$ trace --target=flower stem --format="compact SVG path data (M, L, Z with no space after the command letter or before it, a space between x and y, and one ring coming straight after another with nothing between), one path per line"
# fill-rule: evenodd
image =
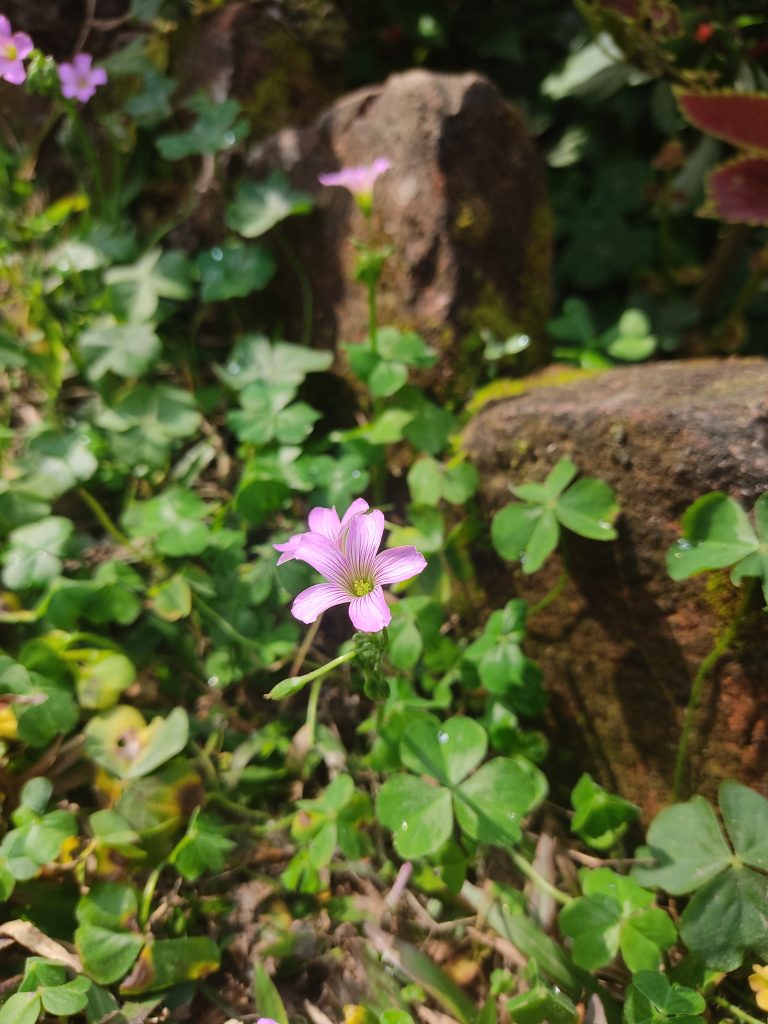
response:
M119 529L106 511L101 503L89 492L81 487L77 492L81 498L88 506L100 524L112 539L120 545L135 550L132 540Z
M288 677L280 682L266 695L267 699L276 700L291 696L298 692L310 683L323 677L335 668L354 659L358 652L353 650L346 653L310 672L301 676Z
M306 724L307 728L307 748L311 750L314 745L315 741L319 696L323 681L323 677L319 677L312 683L307 706Z
M760 1019L737 1007L724 998L716 995L713 1000L715 1004L724 1009L732 1016L743 1024L765 1024L765 1021Z
M377 280L369 280L367 282L369 326L370 349L373 354L377 354L377 337L378 323L377 300Z
M538 887L543 891L550 895L554 900L562 905L566 905L572 901L573 897L559 890L546 879L520 854L514 850L510 850L509 854L513 862L520 872L532 881Z
M673 799L678 800L681 796L683 777L687 763L689 745L695 716L699 703L705 679L717 662L733 643L748 611L754 589L755 579L749 579L747 583L739 606L734 616L717 639L709 652L700 663L692 684L688 703L685 711L681 735L677 751L673 787Z

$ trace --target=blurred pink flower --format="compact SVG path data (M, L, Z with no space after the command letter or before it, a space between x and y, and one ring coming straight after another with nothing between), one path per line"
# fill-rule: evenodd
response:
M97 88L107 83L107 72L102 68L92 68L92 55L85 53L80 53L75 56L72 63L63 63L58 66L58 71L62 94L66 99L76 99L83 103L88 102L93 96Z
M328 608L342 604L350 604L349 612L353 627L364 632L377 632L385 628L391 620L391 614L384 598L383 585L404 581L422 572L427 562L413 545L378 552L384 529L384 514L377 509L365 514L353 515L339 544L320 533L310 532L304 534L292 552L292 557L306 562L326 577L329 582L310 587L299 594L293 602L292 614L303 623L311 623Z
M302 538L314 534L318 534L327 538L335 544L339 545L347 526L353 517L367 511L369 507L368 503L362 497L353 501L340 520L335 508L318 507L311 510L308 519L309 531L291 536L287 542L273 545L281 554L276 565L280 565L295 558L297 548Z
M27 34L21 32L13 33L8 18L0 14L0 78L14 85L21 85L26 80L26 71L23 64L23 58L27 57L33 48L33 42Z
M325 186L337 186L347 188L352 194L358 206L367 217L371 215L373 190L374 184L378 177L383 174L391 168L391 161L385 157L379 157L369 165L344 168L336 172L331 172L318 175L318 181Z

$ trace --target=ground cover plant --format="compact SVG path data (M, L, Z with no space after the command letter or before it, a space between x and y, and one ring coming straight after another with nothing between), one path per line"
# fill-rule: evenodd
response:
M158 43L202 13L182 4L135 0L126 19L133 38L100 59L83 49L58 63L4 16L0 20L0 75L23 113L3 128L0 359L5 423L0 434L0 626L0 1024L72 1019L117 1024L170 1020L371 1024L620 1021L636 1024L730 1019L749 1024L766 1008L768 801L736 780L721 784L717 805L683 789L695 714L709 672L766 584L764 495L750 511L720 492L692 497L667 561L672 579L728 569L742 603L695 676L678 749L675 802L645 824L637 807L582 773L566 806L550 797L541 666L528 653L527 628L561 593L561 582L533 604L515 596L478 615L473 558L478 548L534 576L570 537L610 546L621 526L612 488L561 458L544 480L514 480L508 504L487 524L474 501L479 479L460 446L463 409L443 407L419 382L438 357L417 332L379 321L376 287L391 250L358 238L356 276L369 310L367 337L343 340L344 388L332 354L260 329L247 302L287 266L296 276L297 303L312 302L280 227L311 212L313 201L278 172L258 181L233 181L224 171L254 127L239 103L201 91L184 96L157 56ZM563 254L563 312L549 328L565 359L594 368L670 350L688 314L663 321L678 298L674 269L653 309L629 279L616 309L599 292L613 280L596 257L591 280L579 279L571 246L586 244L567 209L585 183L577 182L562 214ZM665 84L708 24L727 52L713 58L718 86L732 85L725 14L686 10L681 36L672 31L673 4L579 4L641 55L644 74ZM461 3L412 16L392 3L385 15L418 39L424 61L466 27ZM379 176L399 173L386 154L372 153L370 165L323 174L321 186L349 190L370 224ZM523 32L501 4L487 5L505 36L466 35L478 53L513 63ZM210 189L223 195L224 218L216 241L178 241ZM615 196L605 236L612 244L643 232L637 197ZM748 145L696 105L698 79L679 98L681 111L710 133ZM515 338L486 342L487 377L515 365ZM744 14L737 45L749 56L760 15ZM193 182L181 202L164 202L168 181ZM211 323L221 338L212 351L204 343ZM735 303L742 327L749 296ZM576 15L559 4L564 25Z

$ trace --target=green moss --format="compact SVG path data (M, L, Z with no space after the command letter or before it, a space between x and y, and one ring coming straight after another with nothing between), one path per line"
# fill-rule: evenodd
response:
M296 121L297 84L299 94L304 92L300 84L313 78L314 66L311 55L284 30L279 28L262 38L261 45L267 54L270 67L258 81L252 93L243 104L244 110L259 135L268 135Z
M561 371L541 376L518 379L506 378L496 380L478 390L466 406L467 414L475 415L490 402L519 396L533 390L561 386L579 380L589 379L606 372L606 369L592 369L586 370L575 367L565 367Z
M730 623L738 612L742 592L731 582L729 574L725 571L712 571L705 576L704 597L707 604L720 621L726 624Z

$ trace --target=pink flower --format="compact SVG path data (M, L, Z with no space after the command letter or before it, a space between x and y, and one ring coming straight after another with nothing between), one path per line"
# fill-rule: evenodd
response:
M26 71L23 64L23 59L33 50L33 43L30 37L24 33L12 33L10 22L4 15L0 15L0 78L14 85L21 85L26 80Z
M353 517L367 511L369 507L368 503L362 498L357 498L349 507L340 520L335 508L318 507L310 511L308 519L309 532L292 535L287 542L272 546L281 553L277 566L295 558L298 545L303 538L312 534L318 534L327 538L335 544L339 545L347 526Z
M344 168L336 172L325 173L318 176L318 181L325 186L338 186L347 188L352 194L363 213L369 216L372 208L372 196L374 184L378 177L390 169L391 161L385 157L379 157L369 165Z
M66 99L76 99L83 103L88 102L93 96L97 88L107 83L107 72L102 68L92 68L92 55L85 53L78 53L72 63L63 63L58 66L58 71L62 94Z
M259 1018L256 1024L278 1024L278 1022L270 1018Z
M342 604L349 604L350 619L357 630L376 633L389 625L391 614L384 598L383 585L404 581L422 572L426 565L424 557L412 546L399 547L378 553L384 530L384 514L376 509L369 513L353 515L338 544L318 532L305 533L292 551L292 557L306 562L326 577L329 582L313 586L300 593L293 602L292 614L303 623L311 623L328 608Z

